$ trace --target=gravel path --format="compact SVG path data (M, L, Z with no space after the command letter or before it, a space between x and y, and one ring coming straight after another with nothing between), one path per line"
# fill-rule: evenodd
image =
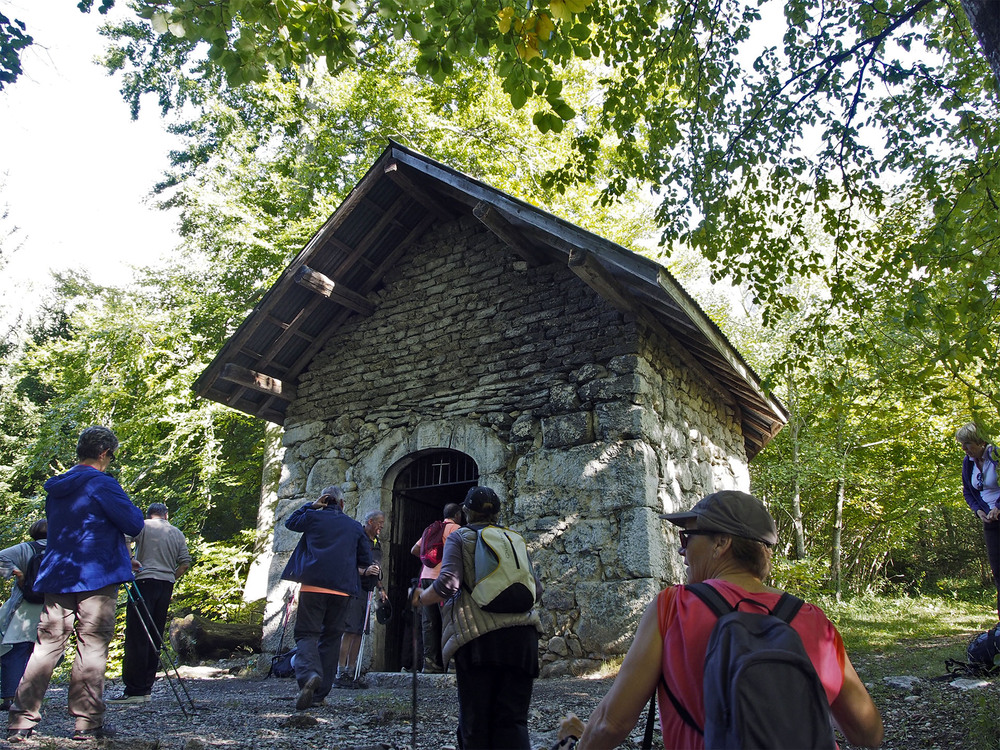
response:
M171 688L171 683L186 702L186 694L177 681L157 680L150 703L109 706L106 721L119 732L113 739L80 743L71 741L74 720L66 711L66 685L51 685L43 711L43 718L32 740L17 746L29 748L85 748L96 746L118 750L197 750L204 749L247 750L399 750L412 747L412 676L408 674L369 673L366 678L370 685L368 690L335 690L321 707L299 713L293 709L297 690L294 680L248 676L245 669L220 663L217 667L180 667L181 677L196 710L185 717ZM559 678L536 681L529 723L534 748L546 748L553 742L559 718L569 709L586 716L611 686L611 680ZM457 693L453 675L419 675L417 697L417 749L454 748L457 719ZM120 682L108 680L106 697L121 693Z

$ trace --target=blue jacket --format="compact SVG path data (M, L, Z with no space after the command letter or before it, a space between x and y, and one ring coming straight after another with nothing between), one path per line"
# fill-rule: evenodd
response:
M983 499L979 490L973 486L971 481L974 465L973 459L966 455L963 460L962 469L963 495L973 514L980 510L988 514L992 509ZM986 460L997 466L1000 459L1000 452L994 445L987 445L984 452L984 465Z
M285 522L286 529L303 533L282 574L283 579L334 590L353 595L360 592L360 579L358 568L367 568L372 562L371 543L360 523L348 516L335 504L324 508L315 508L309 503L294 511Z
M48 593L72 593L96 590L133 579L129 549L125 536L136 536L143 529L143 515L114 478L88 465L78 464L66 472L46 481L47 551L42 560L35 586L37 590Z

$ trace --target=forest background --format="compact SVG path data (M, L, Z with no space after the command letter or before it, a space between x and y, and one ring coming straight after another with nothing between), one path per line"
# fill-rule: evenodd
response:
M110 287L75 273L56 274L41 313L16 323L3 341L0 398L0 547L21 541L44 505L43 481L73 464L76 435L92 422L114 427L124 447L114 472L137 503L165 502L191 542L198 563L178 588L174 608L228 621L255 617L240 594L259 540L255 532L264 446L276 433L261 421L195 397L190 385L282 270L353 187L391 138L667 265L789 409L790 423L751 464L752 490L768 504L781 527L776 582L805 595L944 596L981 604L985 623L991 619L992 589L978 525L962 500L957 427L975 418L992 435L1000 434L1000 232L996 200L1000 192L999 4L984 0L771 1L710 0L405 0L318 2L307 0L131 0L127 20L105 26L103 60L135 117L153 108L184 142L153 192L162 206L178 212L180 244L165 266L137 269L132 284ZM0 13L0 92L15 84L31 30ZM0 224L0 264L16 250L15 215ZM83 0L79 9L105 11L114 2Z

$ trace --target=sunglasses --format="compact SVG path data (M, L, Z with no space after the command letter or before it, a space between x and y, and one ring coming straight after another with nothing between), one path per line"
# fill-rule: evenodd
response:
M693 536L706 535L714 535L720 533L716 531L692 529L683 529L679 531L680 539L680 547L682 550L686 549L691 537Z

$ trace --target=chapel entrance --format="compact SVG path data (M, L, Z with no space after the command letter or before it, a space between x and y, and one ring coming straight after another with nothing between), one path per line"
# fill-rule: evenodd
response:
M406 596L411 580L419 576L421 566L417 557L411 554L411 548L431 522L442 518L444 506L451 502L461 504L469 488L478 484L478 467L471 457L458 451L447 449L433 449L409 455L405 460L409 462L398 474L393 484L392 503L388 533L383 536L389 540L387 568L391 576L388 591L394 615L387 625L384 651L381 661L383 670L397 672L404 666L404 657L411 649L412 612L408 611Z

